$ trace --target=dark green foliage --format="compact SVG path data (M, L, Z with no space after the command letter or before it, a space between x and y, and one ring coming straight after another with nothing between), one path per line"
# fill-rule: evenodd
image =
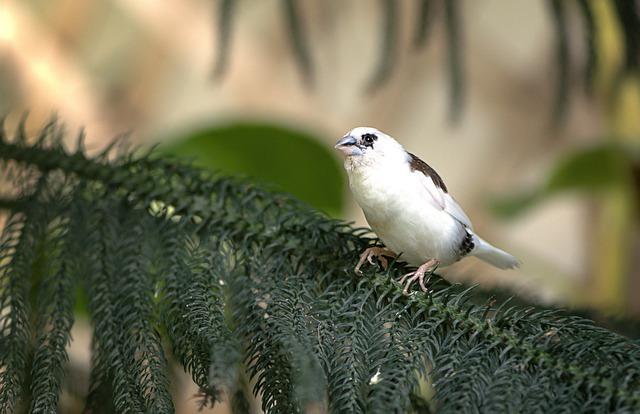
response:
M241 356L237 355L239 345L225 324L222 297L222 284L221 257L215 253L218 249L215 244L201 245L194 241L185 238L185 233L179 230L180 224L165 222L156 236L165 240L164 250L165 254L163 267L167 270L161 271L163 300L162 312L164 324L176 358L190 372L195 383L201 388L202 392L218 400L220 390L232 388L236 383L237 371Z
M64 189L57 186L54 177L48 187L42 191L43 199L37 202L52 205L49 209L35 209L30 212L32 218L46 225L45 232L42 238L39 256L34 263L37 267L31 277L32 282L41 274L36 286L34 310L37 335L31 369L31 412L53 412L58 400L67 357L65 348L70 339L70 332L73 321L76 276L73 259L62 257L71 251L77 234L70 227L69 216L72 212L67 197L59 197ZM51 195L45 194L51 190Z
M359 250L374 242L358 230L323 216L285 195L267 192L248 182L217 176L150 154L135 158L126 154L107 161L106 154L89 159L82 152L66 153L57 141L56 124L48 125L42 143L26 144L23 136L0 139L0 163L5 174L11 170L16 191L8 191L1 205L11 213L2 237L0 390L3 412L13 412L15 407L37 407L37 412L55 412L66 359L64 350L72 320L73 299L78 283L84 289L94 330L91 380L86 412L173 412L164 345L200 387L203 405L226 399L236 413L250 411L250 382L267 412L286 413L325 410L338 413L443 412L632 412L640 410L640 346L633 341L593 325L590 321L555 311L540 311L529 308L474 304L474 294L434 277L429 294L402 295L402 286L392 280L407 270L402 264L394 263L388 272L355 276L352 270Z
M0 408L3 413L10 413L14 411L16 400L22 393L27 369L28 347L30 336L28 317L28 295L27 284L29 280L30 263L26 262L25 256L35 255L32 237L28 234L33 226L31 222L27 223L24 214L18 213L9 218L3 234L2 250L0 254L2 258L0 301L2 311L0 319L2 332L0 351L0 383L2 392L0 394Z

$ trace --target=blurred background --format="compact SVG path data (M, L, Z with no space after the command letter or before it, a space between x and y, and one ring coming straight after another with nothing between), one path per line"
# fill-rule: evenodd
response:
M639 163L640 126L639 25L634 1L459 0L423 1L325 0L286 1L140 0L3 0L0 6L0 110L10 131L28 110L27 128L34 132L54 113L67 125L71 147L81 126L87 134L87 147L95 151L125 133L134 144L160 144L160 151L189 158L204 167L254 177L276 189L290 192L332 216L366 226L364 216L349 194L339 154L332 149L335 141L354 126L374 126L390 134L437 170L485 238L518 256L524 264L518 271L501 272L470 258L442 271L449 280L480 284L482 288L512 291L534 303L591 310L597 315L636 318L640 312ZM89 324L80 316L74 328L71 362L80 374L89 361ZM181 412L192 412L196 403L187 377L176 388ZM64 402L71 412L75 400L72 392Z

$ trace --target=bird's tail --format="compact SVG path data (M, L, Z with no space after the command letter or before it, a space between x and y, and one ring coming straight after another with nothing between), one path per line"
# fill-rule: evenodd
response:
M509 269L519 267L520 263L518 259L506 252L493 246L476 235L474 235L474 248L470 254L475 256L488 263L500 269Z

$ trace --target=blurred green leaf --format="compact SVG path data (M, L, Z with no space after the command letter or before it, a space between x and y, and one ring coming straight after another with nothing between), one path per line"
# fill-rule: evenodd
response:
M543 191L550 193L572 189L590 191L596 191L606 189L616 185L627 184L630 176L633 159L630 153L620 146L615 144L605 144L600 146L579 150L569 154L564 158L560 159L557 165L553 168Z
M342 209L344 183L340 165L337 158L327 146L323 145L320 139L307 133L269 124L253 123L235 123L229 125L198 130L173 140L164 148L165 152L179 156L193 159L195 164L215 171L238 175L245 175L273 185L279 190L290 193L313 206L332 215L338 215Z
M496 215L507 217L514 217L544 200L559 193L569 191L579 191L589 193L601 192L620 185L627 186L631 184L632 168L634 161L633 154L620 145L613 143L607 143L594 147L580 149L561 158L551 170L545 182L538 187L513 195L495 200L492 204L492 209Z
M524 191L518 194L502 197L492 201L490 206L493 213L499 217L508 218L512 218L520 214L537 203L539 200L539 192L530 190L531 191Z

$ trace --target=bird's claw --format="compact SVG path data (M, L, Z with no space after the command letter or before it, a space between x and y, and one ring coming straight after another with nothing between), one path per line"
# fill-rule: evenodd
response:
M369 247L362 253L358 262L354 269L357 274L362 274L361 268L365 261L369 262L371 265L375 265L374 258L378 259L382 267L386 270L388 266L388 261L384 256L393 258L397 257L395 253L385 248L379 247Z
M439 261L436 259L430 259L430 260L421 265L416 271L405 274L399 281L400 285L404 285L403 294L408 296L411 285L417 280L418 280L421 290L426 293L428 290L426 286L431 276L439 264ZM427 272L429 276L426 283L424 279Z

